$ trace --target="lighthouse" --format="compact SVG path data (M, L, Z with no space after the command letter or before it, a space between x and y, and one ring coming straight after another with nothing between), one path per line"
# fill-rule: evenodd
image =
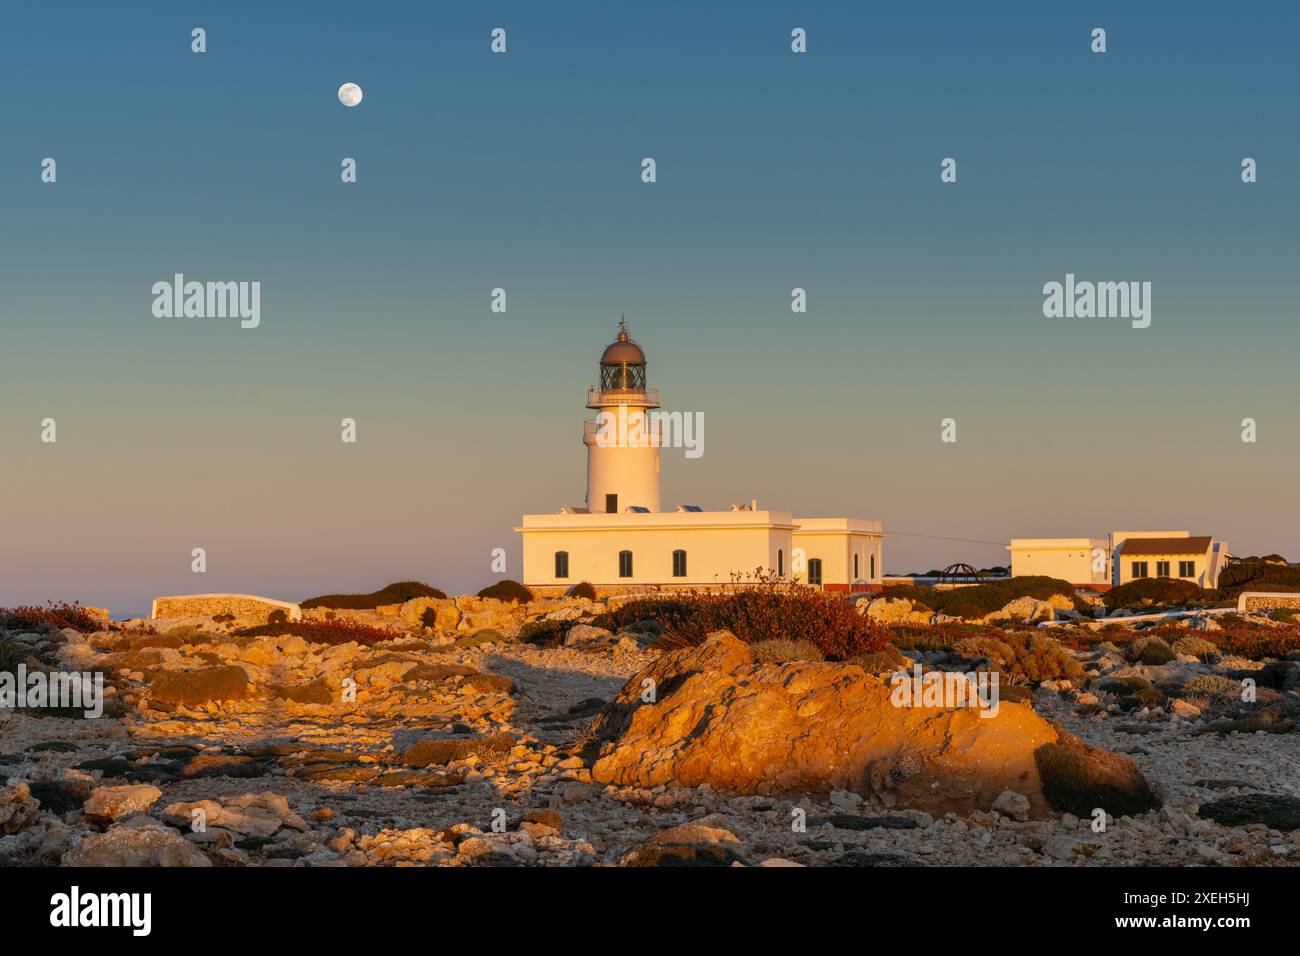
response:
M525 514L515 531L522 535L523 581L537 595L556 596L585 583L600 597L675 590L728 589L771 578L822 589L849 592L881 588L883 528L879 520L848 518L795 518L791 511L760 510L754 498L715 511L685 502L662 509L659 477L661 449L676 446L683 431L673 423L680 413L662 414L658 390L648 387L645 352L631 337L621 316L616 336L600 356L597 386L588 389L587 405L598 417L585 423L583 437L587 458L586 500L582 506L566 505L553 512Z
M592 513L660 512L660 433L650 414L660 406L658 390L647 387L645 354L639 345L631 339L621 315L616 340L606 347L600 359L598 385L588 390L587 408L598 411L597 420L584 422L583 441L587 450L587 509Z

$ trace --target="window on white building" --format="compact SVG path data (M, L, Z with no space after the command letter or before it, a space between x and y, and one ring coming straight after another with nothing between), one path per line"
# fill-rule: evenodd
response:
M1156 561L1156 577L1170 577L1170 572L1171 562L1166 560L1164 561Z
M1195 561L1189 560L1179 562L1179 578L1193 578L1196 576Z
M619 576L625 578L629 578L633 576L633 557L631 551L625 550L619 552Z
M1134 579L1149 578L1148 569L1148 562L1142 561L1131 562L1131 577Z
M822 560L818 558L808 559L808 584L815 585L821 586L822 582Z
M554 557L555 571L554 576L557 578L567 578L569 575L569 554L565 551L556 551Z
M685 550L678 549L673 551L672 558L672 573L674 577L683 577L687 576L687 555Z

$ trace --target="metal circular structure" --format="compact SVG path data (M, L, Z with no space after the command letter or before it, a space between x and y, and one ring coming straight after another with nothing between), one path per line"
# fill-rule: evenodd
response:
M967 563L955 563L944 568L940 573L936 581L936 587L945 584L970 583L984 583L990 578L987 574L977 570Z

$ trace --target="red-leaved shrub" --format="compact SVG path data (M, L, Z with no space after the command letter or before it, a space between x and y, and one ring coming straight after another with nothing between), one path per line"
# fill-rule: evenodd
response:
M628 602L612 612L598 616L592 623L615 630L645 619L656 620L663 630L656 642L665 649L699 644L713 631L726 630L747 643L785 639L810 641L830 660L844 660L883 649L890 642L890 632L861 615L844 600L811 587L778 580L759 574L753 584L748 583L726 592L691 591L661 599L644 599Z
M104 629L106 623L76 602L50 602L45 606L26 605L0 609L0 625L11 630L35 629L45 624L56 629L71 628L84 633L93 633Z

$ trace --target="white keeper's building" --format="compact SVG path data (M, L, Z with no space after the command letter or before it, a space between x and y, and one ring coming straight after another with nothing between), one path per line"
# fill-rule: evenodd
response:
M556 513L524 515L518 531L523 541L523 584L542 594L554 594L585 580L602 592L704 588L752 580L756 572L840 592L879 590L883 573L882 546L885 534L880 521L854 518L796 518L788 511L759 509L756 500L713 512L685 502L664 510L660 493L660 453L664 443L662 423L654 418L660 406L659 390L647 386L645 354L620 321L619 334L600 357L598 386L588 389L587 406L601 417L585 423L583 437L587 455L587 490L584 506L564 507Z

